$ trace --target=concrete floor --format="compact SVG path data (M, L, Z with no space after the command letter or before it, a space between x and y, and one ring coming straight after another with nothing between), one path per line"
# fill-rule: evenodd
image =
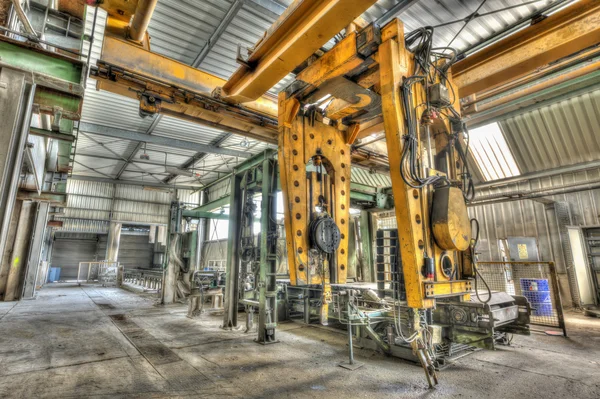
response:
M513 346L494 351L480 351L464 358L439 373L440 385L434 390L427 389L422 369L412 364L367 350L356 350L356 359L366 364L363 368L352 372L335 366L347 358L345 333L292 323L283 323L279 329L280 343L264 347L253 342L254 334L219 330L220 318L207 316L192 320L185 317L186 309L184 305L156 306L151 298L119 289L61 284L53 284L42 289L37 300L0 304L0 398L136 397L141 398L206 397L259 398L406 398L410 397L513 398L600 398L600 319L592 319L576 314L569 315L569 339L538 334L528 337L515 336Z

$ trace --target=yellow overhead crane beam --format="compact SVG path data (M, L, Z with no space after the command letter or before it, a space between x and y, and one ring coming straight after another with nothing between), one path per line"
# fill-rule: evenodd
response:
M538 73L542 68L559 61L566 57L597 46L600 42L600 0L580 0L572 5L510 36L479 51L456 63L453 68L454 79L463 99L475 94L477 98L482 93L507 85L525 76Z
M265 34L263 38L252 50L245 62L231 77L223 88L223 95L227 100L237 103L248 102L256 99L269 90L289 73L311 56L333 37L374 4L377 0L295 0Z
M158 112L208 125L234 133L272 143L276 142L277 128L276 124L277 104L275 97L265 95L242 106L229 104L213 96L212 92L225 84L225 80L187 65L152 52L127 40L108 34L104 38L101 58L98 62L98 70L91 75L98 80L96 87L140 100L141 110L150 113Z

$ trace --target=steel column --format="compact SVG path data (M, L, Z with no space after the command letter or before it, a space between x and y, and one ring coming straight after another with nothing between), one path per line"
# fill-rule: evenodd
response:
M363 280L366 282L374 282L375 278L374 263L372 247L373 243L372 238L372 232L371 213L363 210L360 215L360 234L362 249ZM355 244L359 246L359 243Z
M48 217L48 213L50 205L48 202L40 202L33 205L37 208L36 211L35 220L31 234L30 246L28 255L22 294L21 298L26 299L34 297L35 294L36 282L41 261L42 250L46 231L46 226ZM43 280L40 284L43 284Z
M276 342L276 336L275 331L277 320L277 288L276 283L277 265L276 248L277 244L276 205L276 177L275 162L269 159L263 160L262 181L260 251L259 292L259 309L258 342L263 344Z
M238 224L241 219L242 213L242 188L241 190L242 175L234 173L231 178L230 208L229 215L230 219L228 234L227 252L226 277L226 285L224 299L224 318L222 327L226 329L237 327L237 321L239 297L239 267L240 261L239 256L240 238L241 232Z
M4 254L9 227L11 214L15 202L23 157L23 151L30 125L31 113L35 91L35 85L27 82L23 73L5 67L0 70L0 110L2 110L2 117L0 121L0 254Z

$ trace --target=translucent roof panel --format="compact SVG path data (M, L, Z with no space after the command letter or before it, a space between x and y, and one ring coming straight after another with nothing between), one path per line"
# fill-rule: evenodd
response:
M498 123L493 123L469 131L470 151L475 159L480 170L485 180L489 181L501 179L520 175L521 173Z

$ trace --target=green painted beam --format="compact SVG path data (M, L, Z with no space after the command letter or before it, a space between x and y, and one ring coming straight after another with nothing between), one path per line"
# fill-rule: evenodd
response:
M189 217L190 218L201 218L212 219L225 220L229 220L229 215L225 214L209 212L205 211L200 211L196 209L192 210L183 210L182 215L185 218Z
M30 135L45 137L66 142L71 142L75 141L75 136L67 134L59 133L48 130L40 129L32 127L31 126L30 131Z
M2 63L17 68L53 77L54 78L81 85L84 73L84 62L55 53L51 53L2 36L0 39L0 56Z

